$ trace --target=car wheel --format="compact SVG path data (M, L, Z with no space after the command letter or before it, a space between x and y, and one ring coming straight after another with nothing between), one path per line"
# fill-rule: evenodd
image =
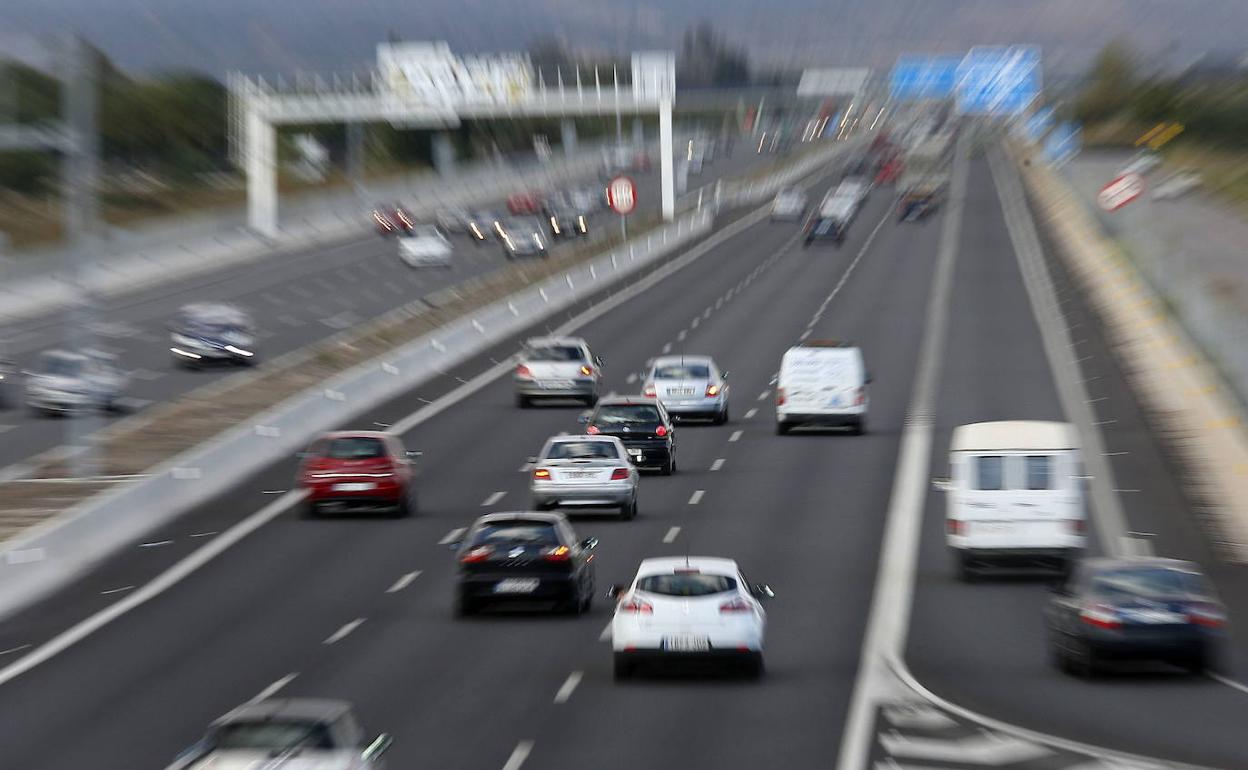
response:
M526 409L531 405L531 401L529 397L522 395L517 394L515 398L517 408Z
M475 614L478 610L478 606L476 601L461 594L457 597L454 609L454 613L456 617L467 617Z
M321 517L321 512L319 504L314 501L308 501L303 508L303 513L305 518L313 519Z
M585 397L584 401L587 406L591 408L595 407L599 400L599 396L595 393L586 397Z
M1212 668L1209 664L1208 656L1204 651L1194 653L1181 660L1178 664L1191 675L1202 675Z
M660 468L660 474L664 476L671 476L675 470L675 464L673 459L669 457Z
M1066 653L1069 661L1069 670L1075 675L1087 678L1096 677L1101 671L1100 660L1095 650L1087 640L1076 638L1071 640L1070 647Z
M790 423L780 421L776 423L776 434L781 436L788 435L792 427Z
M619 516L620 520L630 520L636 517L638 510L638 503L636 498L634 497L627 505L621 508Z
M728 424L730 417L729 412L729 408L726 406L721 412L717 414L713 424L720 425Z
M853 435L864 435L866 432L866 420L865 416L859 418L854 424L852 430Z
M416 502L414 492L408 490L395 507L392 514L394 518L407 518L414 514L416 510Z
M622 653L615 653L613 660L613 676L614 680L619 681L630 679L634 671L634 662Z
M962 551L954 551L955 565L955 570L959 581L966 583L972 583L977 581L979 574L973 563L973 560L970 555Z
M765 671L765 667L762 653L751 653L744 663L744 673L747 678L754 679L761 678Z

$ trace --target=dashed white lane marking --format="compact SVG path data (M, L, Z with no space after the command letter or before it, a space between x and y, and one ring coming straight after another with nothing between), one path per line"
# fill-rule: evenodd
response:
M1102 455L1107 457L1116 456L1122 456L1130 453L1126 451L1116 451L1114 452L1103 452Z
M439 541L438 545L446 545L459 539L465 531L463 527L454 529L449 532Z
M395 593L406 588L421 574L421 570L416 570L403 575L392 585L386 590L386 593Z
M344 625L324 640L323 644L328 645L334 644L345 638L365 622L366 618L357 618Z
M759 395L756 400L759 401L763 401L767 399L771 394L770 388L766 390L762 391Z
M672 347L672 343L665 343L662 348L662 353L666 354L671 352Z
M805 341L811 336L812 332L809 328L800 335L800 340Z
M109 595L123 592L131 590L135 588L134 584L121 587L102 591L101 590L100 595Z
M690 327L695 330L700 324L700 318L696 317L691 320Z
M743 433L743 430L735 430L730 436L728 440L730 442L735 442L739 441Z
M678 537L682 527L676 526L671 526L662 539L662 542L667 543L672 543Z
M1099 421L1095 421L1091 424L1095 426L1100 426L1114 424L1118 421L1114 418L1109 418L1109 419Z
M24 644L22 645L3 650L0 650L0 656L3 656L14 653L19 652L32 647L34 645L28 644Z
M217 531L205 531L203 532L193 533L188 536L191 538L200 538L209 537L218 534Z
M612 636L612 622L610 620L600 633L598 639L601 642L610 640Z
M248 702L254 703L266 700L270 698L283 689L298 676L298 672L293 672L268 685Z
M709 319L712 313L712 308L708 306L704 311L702 317L704 320Z
M507 494L506 491L496 491L487 497L480 505L482 507L487 507L495 505L497 503Z
M720 470L723 466L725 459L723 458L717 458L710 467L710 471L716 471Z
M158 541L146 542L139 545L140 548L156 548L172 544L174 540L162 540Z
M630 373L626 379L626 384L632 384L637 381L638 377L636 373Z
M570 698L572 694L583 678L583 671L573 671L569 675L554 697L554 703L559 704L566 703Z
M699 504L705 494L705 490L696 490L691 496L688 501L688 505L695 505Z
M0 434L5 433L18 427L17 425L9 424L0 425Z
M758 412L757 408L750 408L744 415L744 419L748 420L753 418Z
M519 770L531 752L535 742L531 740L522 740L517 745L503 767L503 770Z
M1113 491L1116 493L1138 493L1142 491L1138 489L1114 489Z

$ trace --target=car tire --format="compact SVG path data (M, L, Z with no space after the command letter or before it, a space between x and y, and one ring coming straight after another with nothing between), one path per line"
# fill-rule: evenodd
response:
M864 416L856 420L852 427L852 434L859 436L866 434L866 417Z
M721 412L717 414L714 420L714 425L724 425L728 423L730 419L729 408L726 406Z
M1192 675L1199 676L1211 671L1214 667L1210 665L1209 655L1202 651L1192 654L1182 659L1179 663L1180 667Z
M586 405L590 408L595 407L599 399L599 397L596 393L589 396L585 397L584 401Z
M630 660L624 653L615 653L613 659L613 679L616 681L624 681L632 678L634 671L634 661Z
M669 457L661 467L660 470L660 475L667 476L671 476L675 470L675 465L674 458Z
M955 571L959 581L965 583L972 583L977 582L979 575L978 571L973 565L973 560L970 555L962 551L954 551L955 567Z
M517 394L515 398L516 406L521 409L528 409L531 405L531 399L526 396Z
M776 424L776 435L784 436L789 434L792 426L789 422L779 421Z
M455 617L463 618L475 615L479 608L476 601L461 594L457 597L454 608L454 613Z
M761 653L751 653L744 662L743 671L746 678L751 679L758 679L762 677L765 672L765 664Z
M417 508L415 494L410 489L405 491L404 496L395 507L392 514L392 518L407 518L411 516L415 513Z
M621 508L619 518L626 521L631 520L637 516L638 510L638 502L635 496L627 505Z
M1102 670L1101 662L1095 650L1087 640L1077 638L1072 640L1071 647L1067 652L1071 672L1075 675L1085 678L1093 678L1099 675Z

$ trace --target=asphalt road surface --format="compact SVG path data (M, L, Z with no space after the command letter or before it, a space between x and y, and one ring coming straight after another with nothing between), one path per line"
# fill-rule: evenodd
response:
M399 260L397 243L369 233L333 244L318 246L204 274L104 302L92 327L98 347L117 354L123 367L131 372L131 381L120 402L122 414L105 414L95 419L96 428L239 371L230 367L188 371L172 365L168 348L168 325L182 305L194 301L230 301L251 311L258 328L260 360L296 350L444 288L504 266L507 262L495 240L478 245L465 235L454 236L454 268L411 268ZM23 407L21 388L9 386L8 408L0 408L0 478L20 472L20 461L67 442L68 421L34 414ZM0 339L20 367L30 367L40 351L66 347L67 314L61 312L0 326ZM779 156L753 153L747 143L738 142L732 156L722 156L688 181L690 191L721 178L740 176ZM632 218L635 222L659 212L658 166L651 172L637 175L639 205ZM618 217L604 208L590 219L591 237L618 233ZM502 198L512 190L504 190L493 209L506 214ZM555 242L555 253L573 246Z
M760 681L677 675L612 682L606 600L581 617L503 611L460 621L452 617L453 557L441 542L485 511L527 508L526 460L551 433L577 430L577 406L515 409L506 376L466 394L456 378L470 380L515 351L515 340L353 422L394 424L450 394L458 398L402 435L409 448L421 450L421 510L413 519L301 519L290 490L295 461L260 468L236 489L148 537L66 590L5 623L0 632L0 665L12 664L95 610L114 605L190 552L211 545L247 516L272 519L177 584L47 661L0 685L0 766L28 768L158 768L199 735L208 721L280 681L280 693L353 700L370 730L394 733L391 766L455 768L808 768L833 766L849 707L940 240L942 215L918 224L896 224L889 191L879 189L866 204L843 246L801 247L794 224L755 223L644 292L585 321L578 330L603 357L609 389L633 393L643 361L665 350L710 353L731 373L732 423L679 426L676 475L643 478L639 518L629 522L585 516L573 521L581 536L596 535L598 588L628 580L642 557L687 554L730 556L778 593L768 609L767 675ZM1248 746L1237 731L1248 712L1248 695L1215 681L1148 672L1087 682L1070 679L1047 664L1040 613L1044 584L1020 580L956 583L942 541L943 498L928 498L907 660L919 678L940 695L1000 719L1098 744L1223 767L1248 767ZM973 158L956 262L945 358L940 367L932 473L943 476L950 429L966 421L1007 418L1063 418L986 163ZM1155 533L1154 551L1206 560L1235 617L1246 613L1242 577L1212 564L1167 464L1077 294L1058 276L1070 322L1081 324L1083 367L1106 421L1102 428L1120 487L1132 528ZM869 434L774 433L773 380L782 352L807 334L853 340L864 349L873 378ZM898 714L883 714L879 746L896 748ZM962 766L923 758L911 742L910 766ZM976 728L956 722L948 729L969 736Z

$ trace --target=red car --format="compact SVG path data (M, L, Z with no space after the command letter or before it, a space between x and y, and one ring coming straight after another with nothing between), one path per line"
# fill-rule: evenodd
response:
M507 207L509 212L514 215L525 215L540 214L542 210L542 195L532 192L526 193L518 193L510 195L507 199Z
M414 460L420 453L407 451L397 437L383 432L371 431L329 432L313 442L307 451L303 452L297 478L298 485L307 490L306 506L308 515L316 517L322 513L351 511L368 512L385 511L402 518L415 512Z
M384 237L399 235L401 232L410 234L415 226L415 222L402 206L395 206L390 208L377 208L373 210L373 217L378 233Z

